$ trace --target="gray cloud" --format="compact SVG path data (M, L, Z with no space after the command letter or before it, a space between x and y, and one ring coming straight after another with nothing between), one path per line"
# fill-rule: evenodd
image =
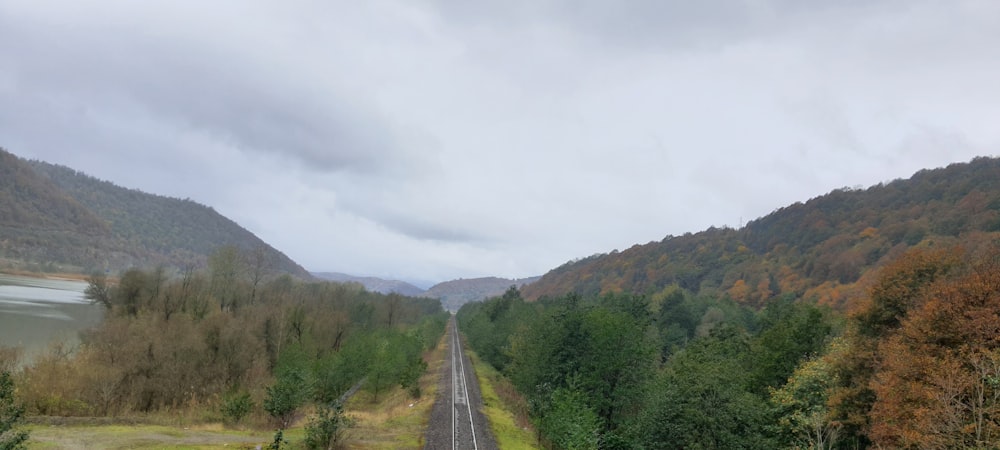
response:
M126 186L202 201L227 214L312 269L429 280L488 275L519 277L539 274L570 259L713 226L735 225L839 187L873 184L983 154L995 154L1000 146L1000 89L994 80L1000 78L1000 4L973 0L935 1L818 2L785 0L578 2L555 0L484 3L427 0L420 2L269 2L261 0L93 2L7 0L0 9L0 144L18 154L64 164Z

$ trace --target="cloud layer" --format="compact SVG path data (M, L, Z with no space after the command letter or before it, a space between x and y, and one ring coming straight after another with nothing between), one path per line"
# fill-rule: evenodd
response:
M201 201L230 216L310 269L430 281L489 275L520 277L543 273L567 260L712 226L736 226L779 207L845 186L866 185L908 176L916 170L998 153L1000 108L1000 4L988 0L839 2L768 0L683 2L517 1L492 4L431 0L410 2L242 1L87 2L4 0L0 10L0 145L19 155L64 164L128 187Z

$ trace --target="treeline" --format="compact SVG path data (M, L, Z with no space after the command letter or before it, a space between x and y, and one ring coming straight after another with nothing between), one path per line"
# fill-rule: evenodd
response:
M728 295L738 302L759 308L774 295L791 294L846 310L851 302L864 297L865 276L912 248L924 245L944 245L988 243L1000 234L1000 158L977 158L968 163L953 164L945 168L920 171L909 179L882 183L865 189L843 188L810 200L784 207L739 229L723 227L677 236L572 262L547 273L542 279L523 288L525 297L532 299L572 292L588 296L619 292L633 292L651 295L675 285L697 295Z
M287 275L257 279L249 272L235 272L231 252L223 251L214 255L208 272L188 272L175 279L167 279L162 270L128 270L114 284L100 275L92 276L86 295L107 308L103 324L82 334L78 348L54 347L17 373L19 396L30 414L65 416L116 416L150 412L203 411L205 417L237 422L256 413L258 418L270 417L284 427L307 403L330 404L359 382L376 397L397 384L420 396L417 380L426 369L422 353L438 343L448 317L436 300L371 293L354 284L299 281Z
M911 251L878 272L864 303L848 316L789 295L771 297L758 312L725 297L698 296L677 287L651 296L619 294L585 297L573 294L526 303L513 288L501 297L464 306L457 316L469 342L482 358L502 371L524 396L543 441L552 448L729 448L736 449L811 448L817 449L892 448L995 448L1000 435L1000 250L977 253L921 249Z

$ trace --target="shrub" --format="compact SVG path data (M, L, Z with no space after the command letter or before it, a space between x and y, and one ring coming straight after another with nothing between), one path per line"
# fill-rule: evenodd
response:
M254 404L250 394L246 392L237 393L233 392L224 397L221 411L227 421L235 424L240 422L252 411Z
M306 436L305 440L306 446L310 449L321 449L330 450L338 447L339 444L343 442L346 429L353 425L353 421L344 415L342 406L339 402L329 406L320 406L317 411L317 415L306 426Z

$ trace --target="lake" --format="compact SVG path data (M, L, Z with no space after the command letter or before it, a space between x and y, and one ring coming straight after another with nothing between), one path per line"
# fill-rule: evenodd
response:
M30 358L32 354L45 349L51 341L60 340L72 344L79 342L78 335L79 331L97 325L103 319L104 310L102 306L90 304L84 297L83 293L88 284L80 281L44 279L4 274L0 274L0 346L22 346L26 351L25 357Z

